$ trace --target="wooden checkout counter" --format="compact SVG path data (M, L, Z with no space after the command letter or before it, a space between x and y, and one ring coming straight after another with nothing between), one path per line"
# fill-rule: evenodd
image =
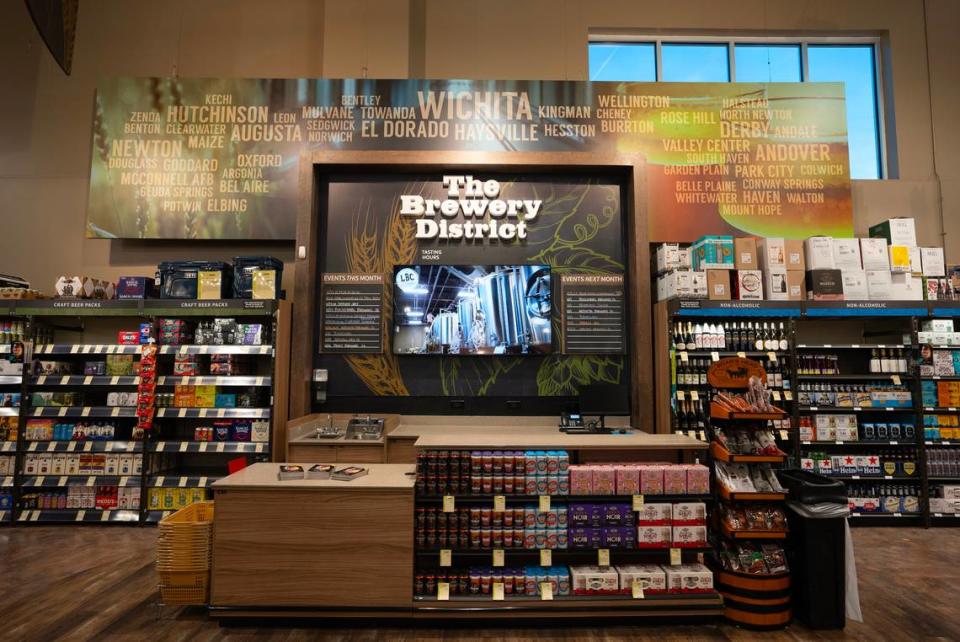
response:
M383 443L347 444L302 444L309 421L290 421L290 463L355 463L369 467L369 475L347 482L324 480L277 481L278 463L258 463L212 484L216 503L211 582L211 615L224 618L315 616L444 618L449 617L518 617L553 617L717 615L723 603L718 596L643 601L580 596L552 601L489 602L481 606L454 601L423 603L413 597L416 452L421 449L524 449L565 450L579 463L614 461L691 461L708 446L692 438L670 434L567 435L558 431L555 418L475 417L390 417ZM369 456L345 460L348 446L368 449Z

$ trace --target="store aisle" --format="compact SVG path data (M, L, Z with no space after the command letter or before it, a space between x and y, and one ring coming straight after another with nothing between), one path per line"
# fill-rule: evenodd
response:
M167 609L159 621L152 558L156 530L149 528L101 527L40 527L0 529L0 639L23 640L73 639L234 640L253 638L275 640L325 639L346 640L461 640L481 638L515 640L630 640L749 639L782 640L822 639L899 640L923 638L960 639L960 603L948 588L956 585L956 568L960 567L960 529L862 529L854 530L865 624L852 624L843 632L811 633L797 624L778 634L753 634L728 626L618 626L605 623L603 629L582 626L560 629L543 628L540 623L524 627L482 629L466 626L440 628L390 624L372 630L367 623L349 626L247 627L221 628L200 609Z

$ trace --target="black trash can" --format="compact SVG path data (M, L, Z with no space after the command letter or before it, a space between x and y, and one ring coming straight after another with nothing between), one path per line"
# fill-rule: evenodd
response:
M846 522L849 511L844 484L803 470L782 470L777 472L781 483L789 492L787 511L789 525L788 548L791 561L793 615L810 629L844 629L846 621Z

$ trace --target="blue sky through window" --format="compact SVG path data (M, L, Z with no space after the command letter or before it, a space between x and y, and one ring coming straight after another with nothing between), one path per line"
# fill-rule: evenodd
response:
M727 44L662 44L662 66L663 80L670 82L728 82L730 78L729 71L728 48Z
M597 43L590 43L589 48L589 79L595 81L617 81L652 82L656 81L656 60L655 45L651 44Z
M737 44L734 51L735 59L735 78L737 82L801 82L801 53L799 45L759 45Z

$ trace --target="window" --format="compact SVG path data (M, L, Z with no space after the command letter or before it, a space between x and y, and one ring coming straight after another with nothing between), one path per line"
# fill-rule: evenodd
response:
M729 82L730 78L729 57L728 59L729 47L723 44L663 44L661 56L662 62L662 80L670 82Z
M858 38L845 41L838 39L777 39L755 38L732 39L698 37L652 38L626 41L612 38L589 43L589 68L591 81L743 82L816 82L833 81L845 83L851 178L856 179L875 179L883 177L882 117L876 39Z
M656 81L656 48L654 44L593 43L589 48L589 76L591 80L602 81L617 81L652 82Z

